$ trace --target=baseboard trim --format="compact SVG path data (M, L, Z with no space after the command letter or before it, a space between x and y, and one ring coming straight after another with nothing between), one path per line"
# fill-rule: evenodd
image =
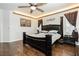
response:
M23 39L15 39L17 40L7 41L0 41L0 43L7 43L12 42L21 41Z

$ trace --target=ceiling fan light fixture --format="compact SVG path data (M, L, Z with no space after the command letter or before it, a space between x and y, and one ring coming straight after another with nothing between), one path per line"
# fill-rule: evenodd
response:
M29 7L33 10L36 10L36 7L34 6Z

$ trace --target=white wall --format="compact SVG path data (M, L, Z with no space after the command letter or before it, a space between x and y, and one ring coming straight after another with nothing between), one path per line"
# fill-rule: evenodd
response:
M58 15L50 15L52 16L44 17L43 20L43 25L54 24L60 24L60 19ZM57 17L56 18L56 16L57 16ZM50 19L51 19L51 20L50 21Z
M23 38L23 32L30 33L36 33L37 24L37 20L26 17L27 18L23 17L13 14L11 11L10 13L10 25L9 23L10 27L10 41L15 41L24 39ZM21 27L20 24L20 18L24 18L30 20L31 20L31 27Z
M75 10L71 10L64 12L52 15L47 17L43 17L43 25L50 24L50 23L53 24L60 24L60 17L63 16L63 25L64 23L63 27L64 35L71 35L72 33L72 31L74 28L68 21L64 15L64 14L69 12L78 11L77 22L76 26L77 25L78 32L79 30L79 9L73 9ZM54 18L56 19L48 22L47 20L50 19L54 19Z
M4 10L0 9L0 42L5 42L9 41L9 11L8 10Z
M19 40L22 40L23 39L22 35L23 37L23 32L29 33L28 32L32 33L36 33L36 30L38 25L37 24L37 20L26 17L25 16L26 19L31 20L31 27L21 27L20 24L20 18L25 18L23 17L19 16L12 13L12 11L8 10L2 10L1 8L0 13L0 42L11 42Z
M3 32L2 29L3 31L2 26L2 18L3 20L2 12L4 11L0 10L0 43L2 40L3 35L2 37L3 33Z
M8 42L9 40L9 16L10 12L7 10L3 10L3 23L2 21L3 25L3 42Z

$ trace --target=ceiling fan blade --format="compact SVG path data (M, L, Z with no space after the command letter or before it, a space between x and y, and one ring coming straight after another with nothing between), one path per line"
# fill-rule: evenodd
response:
M47 4L45 3L37 3L36 6L41 6Z
M38 11L44 12L42 9L36 8Z
M31 6L29 6L20 6L17 8L27 8Z
M34 12L32 11L34 10L30 10L30 13Z

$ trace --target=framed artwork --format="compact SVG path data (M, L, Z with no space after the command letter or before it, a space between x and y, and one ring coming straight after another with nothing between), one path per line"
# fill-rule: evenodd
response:
M26 18L21 18L20 21L20 26L23 27L31 27L31 20L25 19Z

